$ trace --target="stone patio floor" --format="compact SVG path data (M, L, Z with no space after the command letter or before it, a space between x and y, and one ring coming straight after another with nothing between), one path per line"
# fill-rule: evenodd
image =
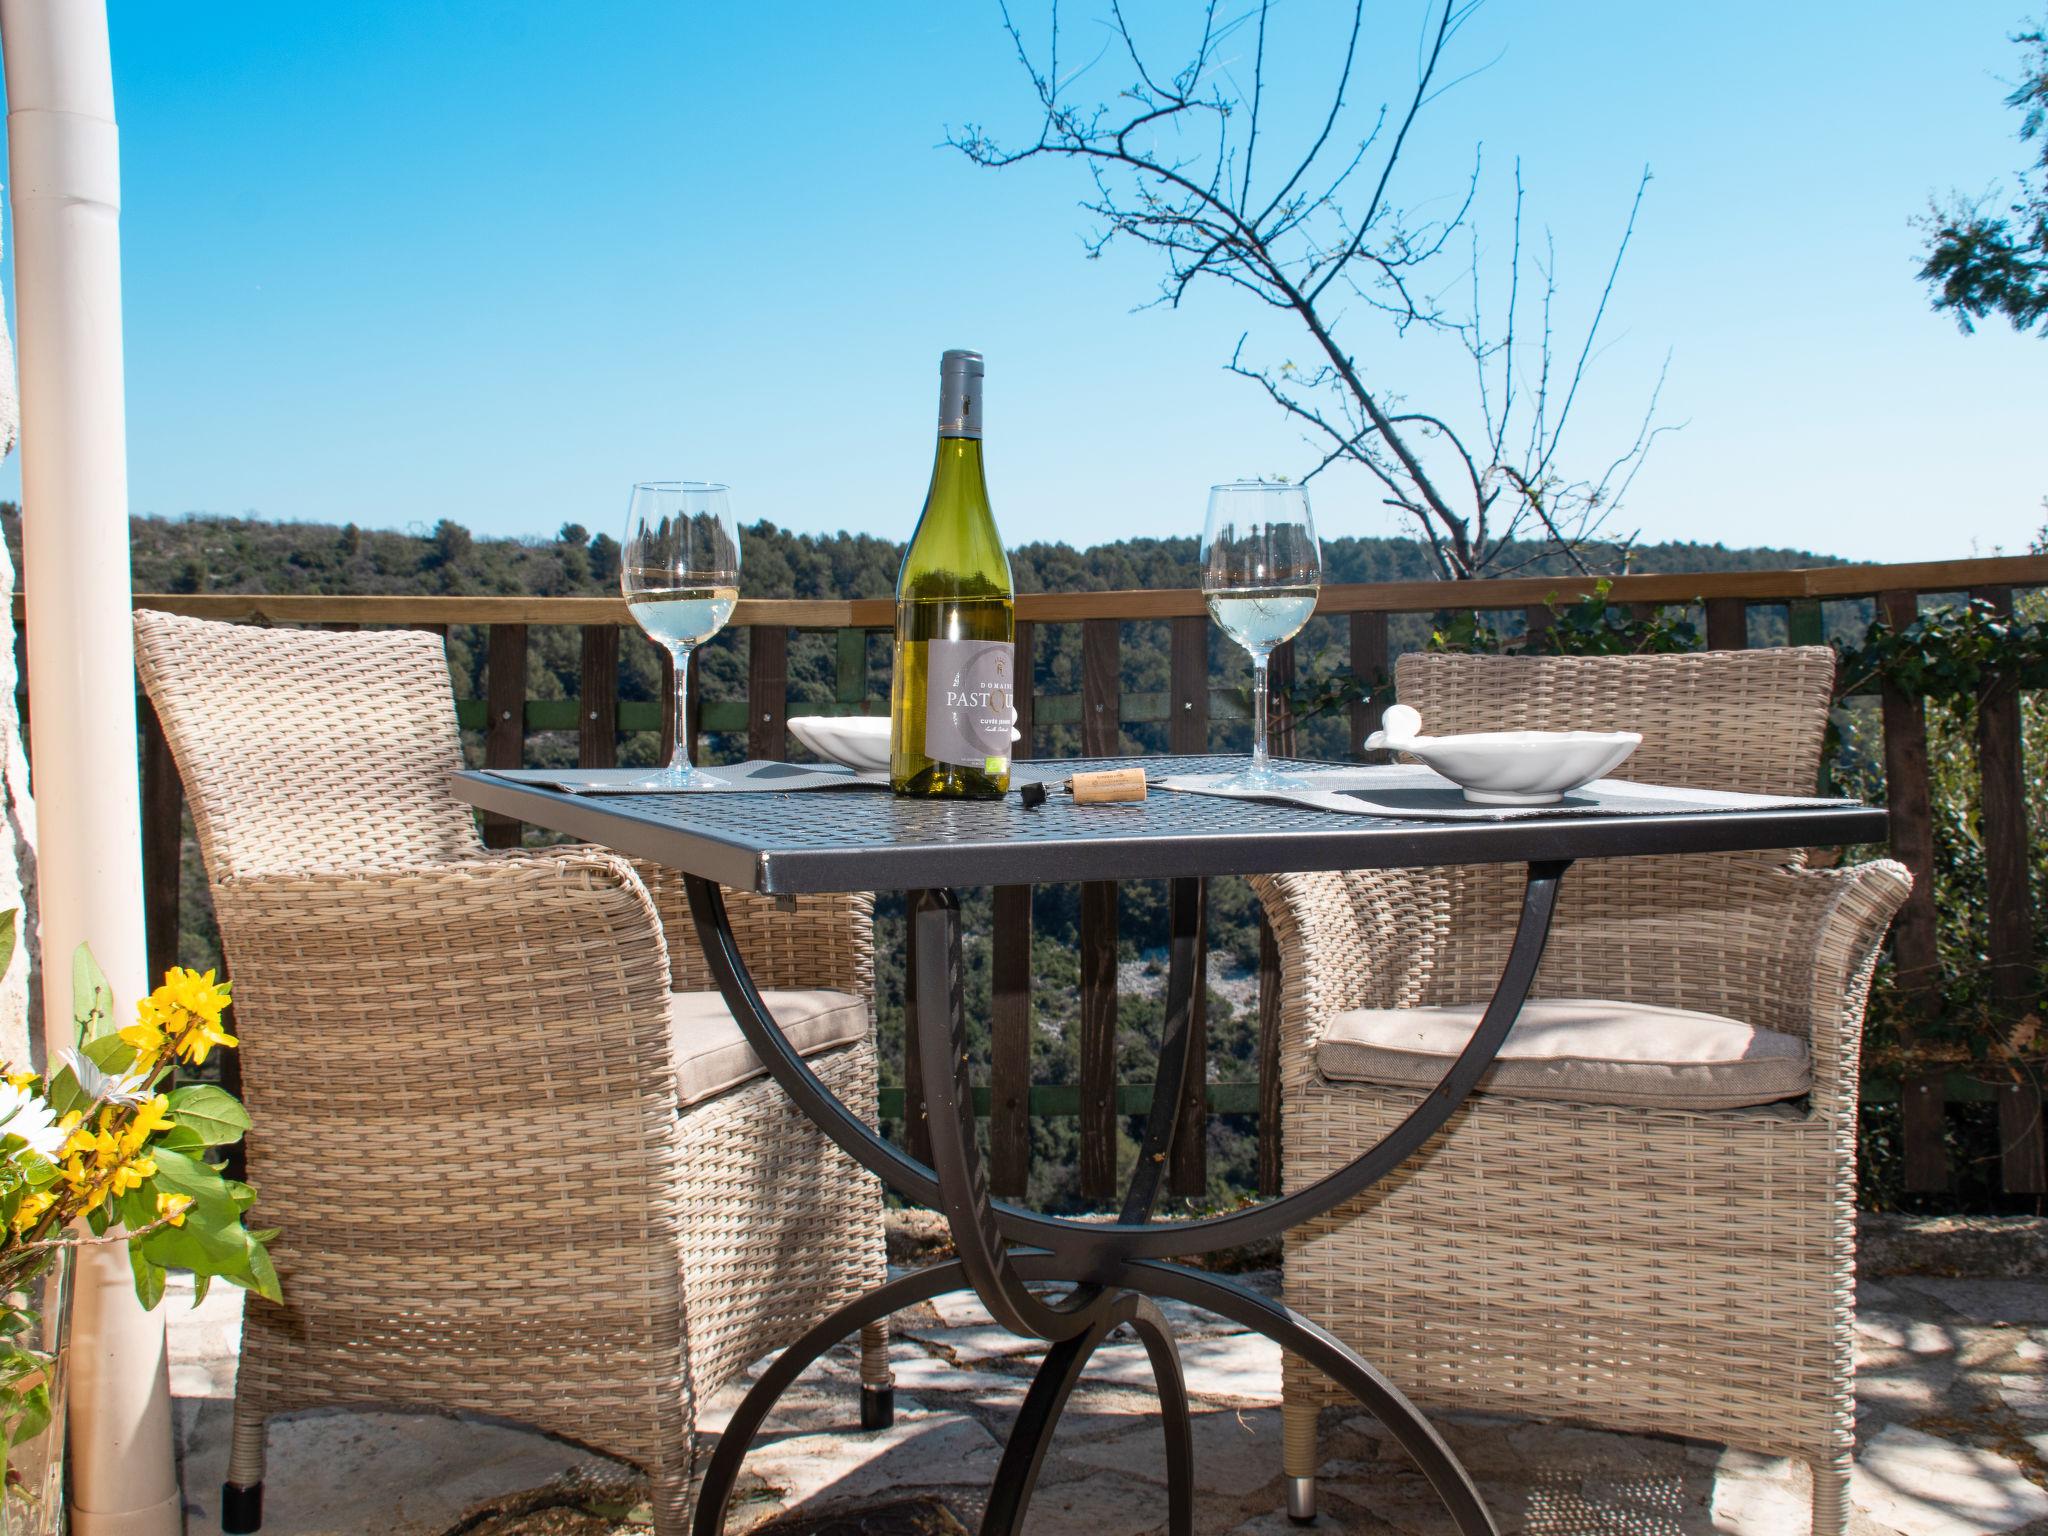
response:
M2048 1274L1999 1279L1890 1276L1862 1283L1858 1329L1860 1439L1852 1536L2048 1536ZM995 1327L971 1297L953 1297L898 1317L896 1426L874 1437L853 1432L857 1375L850 1349L828 1358L792 1392L750 1458L733 1531L778 1518L930 1492L971 1529L1036 1352ZM279 1420L271 1428L265 1531L273 1536L319 1533L622 1532L645 1529L624 1510L638 1498L628 1473L603 1459L506 1425L395 1414L330 1413ZM1441 1421L1506 1531L1530 1535L1802 1536L1809 1528L1804 1467L1714 1445L1466 1415ZM1163 1454L1142 1347L1122 1339L1106 1344L1064 1418L1029 1517L1032 1536L1140 1536L1164 1525ZM1201 1409L1195 1424L1200 1536L1292 1536L1281 1507L1278 1347L1171 1303L1191 1390ZM241 1293L221 1286L195 1311L187 1288L168 1297L178 1448L190 1530L214 1530L227 1451ZM1368 1417L1336 1408L1324 1415L1321 1530L1425 1536L1450 1529L1423 1481ZM612 1512L531 1519L513 1511L564 1502ZM737 1400L737 1388L712 1403L702 1426L715 1433ZM574 1498L501 1502L566 1479Z

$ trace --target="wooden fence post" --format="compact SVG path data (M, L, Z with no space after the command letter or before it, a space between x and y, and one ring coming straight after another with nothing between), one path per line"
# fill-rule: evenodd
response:
M1207 1088L1209 1056L1207 1022L1207 882L1203 883L1195 951L1195 977L1188 1047L1190 1064L1170 1155L1169 1188L1176 1196L1199 1197L1207 1193ZM1207 751L1209 724L1208 666L1209 620L1203 615L1175 617L1170 624L1169 751L1175 754L1201 754Z
M1033 886L1007 885L994 888L991 975L991 1030L990 1185L996 1195L1019 1198L1028 1193L1031 1143L1029 1100L1033 1076L1031 968Z
M1748 648L1748 604L1741 597L1713 597L1705 600L1704 613L1707 645L1710 650L1739 650Z
M1951 1185L1945 1135L1946 1111L1946 1079L1938 1072L1909 1077L1901 1086L1901 1114L1904 1187L1911 1192L1943 1192Z
M749 757L758 760L784 760L787 756L787 667L788 629L781 624L755 625L748 627L748 722Z
M137 697L140 744L141 851L148 980L153 988L178 961L180 933L184 802L181 781L158 716L145 694ZM234 1053L222 1052L223 1061Z
M1913 889L1891 932L1895 984L1913 1012L1924 1018L1932 1015L1938 998L1939 982L1933 878L1933 832L1926 727L1922 700L1885 678L1880 689L1890 850L1912 875ZM1918 617L1917 593L1895 590L1879 596L1879 610L1887 624L1898 630Z
M1258 1156L1260 1193L1275 1196L1281 1192L1282 1139L1281 1134L1279 1055L1280 1016L1280 955L1270 923L1262 910L1258 930L1259 968L1259 1033L1257 1049L1259 1100ZM1283 699L1294 678L1294 646L1291 640L1275 650L1271 662L1271 685L1275 701ZM1277 708L1272 711L1270 751L1276 757L1291 755L1294 749L1294 722L1291 708Z
M1993 998L2008 1018L2018 1018L2037 997L2039 979L2033 951L2033 918L2018 679L2008 674L1995 677L1978 702L1976 725L1981 789L1980 814L1987 883L1990 979ZM2011 587L1976 588L1970 595L2009 619L2014 607Z
M991 945L991 1049L990 1180L993 1193L1018 1198L1028 1193L1031 1143L1029 1098L1033 1078L1031 968L1033 945L1032 886L1012 885L994 888ZM1031 757L1035 655L1032 625L1023 621L1015 626L1013 696L1018 715L1014 760Z
M1083 1199L1099 1201L1113 1198L1116 1192L1117 1152L1116 1079L1118 908L1115 882L1083 882L1080 893L1080 1186ZM1083 695L1081 733L1084 756L1108 756L1117 753L1120 734L1120 627L1115 619L1090 619L1083 623Z
M493 768L517 768L523 765L526 696L527 634L526 625L498 623L489 627L486 673L487 714L485 766ZM518 847L522 834L521 824L513 819L488 813L483 817L483 841L492 848Z
M586 768L611 768L617 763L619 656L619 629L609 624L584 625L581 632L581 677L579 701L579 766Z
M1391 679L1388 614L1381 612L1355 612L1349 616L1350 670L1363 688L1370 690ZM1369 696L1349 705L1349 752L1354 757L1364 757L1362 744L1365 738L1380 727L1382 707Z

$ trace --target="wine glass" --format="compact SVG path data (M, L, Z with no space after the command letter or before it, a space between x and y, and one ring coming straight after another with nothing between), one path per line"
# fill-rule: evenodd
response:
M723 782L691 765L688 748L688 686L690 653L726 625L737 603L740 563L740 540L726 485L692 481L637 483L631 492L619 581L632 618L651 639L669 651L673 663L676 733L670 762L641 786L653 790L710 788Z
M1222 781L1225 788L1282 789L1305 787L1301 780L1277 773L1268 761L1268 663L1273 650L1299 632L1315 609L1321 583L1321 555L1304 486L1260 481L1241 481L1212 487L1201 548L1203 590L1211 616L1229 637L1249 652L1253 666L1254 736L1250 765Z

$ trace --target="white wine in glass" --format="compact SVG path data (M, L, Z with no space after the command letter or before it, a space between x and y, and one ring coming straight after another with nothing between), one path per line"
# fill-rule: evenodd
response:
M669 763L643 783L650 790L704 788L721 782L691 765L688 747L688 684L690 652L724 628L739 599L740 541L726 486L708 482L646 482L633 487L621 557L620 585L633 621L671 656L674 676L676 739Z
M1322 561L1306 492L1302 486L1259 481L1243 481L1212 487L1201 549L1203 589L1212 618L1253 659L1253 754L1247 766L1223 782L1231 788L1280 789L1303 787L1301 781L1277 773L1268 762L1269 664L1273 651L1300 631L1314 612L1321 584Z

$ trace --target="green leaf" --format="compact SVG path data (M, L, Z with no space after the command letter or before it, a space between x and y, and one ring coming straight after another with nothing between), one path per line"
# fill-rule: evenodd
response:
M273 1264L266 1248L261 1243L251 1242L249 1249L248 1268L255 1282L254 1289L265 1298L275 1303L282 1301L281 1286Z
M194 1275L194 1294L193 1307L196 1308L205 1301L214 1277L208 1273L201 1272Z
M81 1054L109 1073L122 1074L134 1066L137 1054L135 1048L115 1034L109 1033L87 1042L81 1049Z
M239 1140L251 1125L250 1118L237 1100L221 1088L208 1084L196 1084L173 1090L168 1097L171 1116L179 1129L198 1137L204 1146L229 1145Z
M143 1239L130 1241L128 1250L137 1296L145 1310L154 1310L163 1297L168 1270L146 1258L143 1249Z
M113 992L86 943L81 943L74 953L72 964L72 986L75 1038L80 1046L113 1033L115 1029Z
M10 909L0 916L0 972L4 972L10 964L16 944L19 909Z
M47 1383L40 1383L19 1394L7 1438L9 1445L20 1445L35 1438L48 1428L51 1422L51 1405Z
M59 1118L75 1109L82 1110L88 1102L72 1068L68 1066L62 1066L47 1081L45 1093L52 1110Z

